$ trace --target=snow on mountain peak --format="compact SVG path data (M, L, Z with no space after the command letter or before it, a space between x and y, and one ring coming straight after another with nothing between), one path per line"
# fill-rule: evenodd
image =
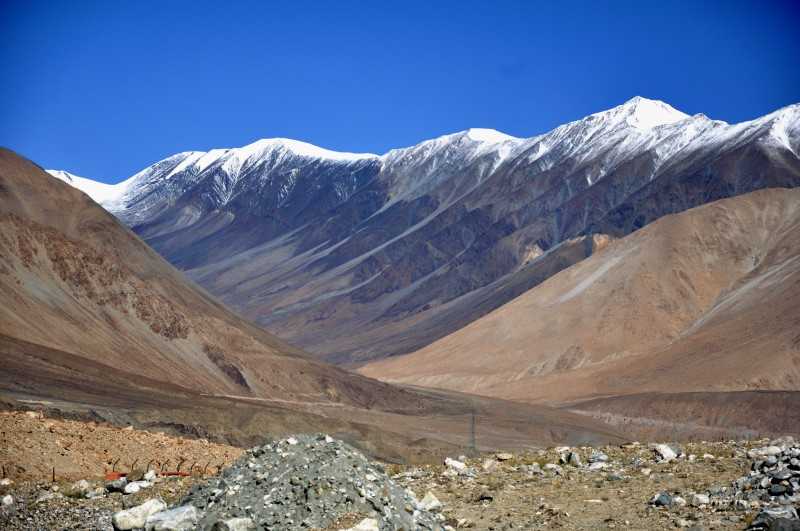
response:
M467 137L475 141L487 143L499 143L511 140L518 140L517 138L493 129L481 128L471 128L463 132Z
M285 138L270 138L268 139L261 139L254 142L241 148L230 150L236 152L243 158L247 158L255 154L275 149L282 149L290 152L296 155L311 158L319 158L331 160L346 161L351 161L364 159L377 158L379 155L368 153L360 153L338 152L319 147L306 142Z
M82 191L88 195L96 202L101 203L114 199L119 196L121 188L119 184L116 185L108 184L81 177L63 170L55 170L49 169L45 171L53 176Z
M599 120L611 127L618 125L622 125L643 130L648 130L660 126L675 123L689 118L689 116L664 102L637 96L614 108L589 115L586 119L594 121Z
M652 100L637 96L611 111L619 110L619 113L625 116L625 121L632 126L641 129L650 129L662 125L670 124L681 121L690 116L659 100Z

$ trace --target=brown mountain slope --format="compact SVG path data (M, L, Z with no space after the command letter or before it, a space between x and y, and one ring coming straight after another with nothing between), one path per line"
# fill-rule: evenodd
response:
M296 399L334 399L365 406L392 393L375 382L305 358L303 353L229 312L186 279L120 223L81 192L47 175L33 164L6 150L0 151L0 334L69 352L146 377L212 393Z
M563 271L478 321L415 353L370 364L360 371L388 381L404 382L529 401L566 402L592 397L660 391L665 392L800 388L800 190L770 189L712 203L664 218L610 245L591 257Z
M468 397L452 393L426 392L390 385L308 359L305 354L231 313L180 274L115 219L84 194L44 173L39 167L8 150L0 150L0 361L0 391L22 402L147 426L172 427L242 444L252 444L266 436L296 431L329 431L379 454L401 458L467 443L469 417L473 411L482 418L483 446L520 446L564 440L589 443L619 439L600 422L546 407L511 405L501 401Z

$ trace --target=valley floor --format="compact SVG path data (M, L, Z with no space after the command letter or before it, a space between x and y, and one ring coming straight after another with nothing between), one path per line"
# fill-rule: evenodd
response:
M767 501L754 499L751 490L732 487L735 479L749 475L754 449L767 446L768 439L747 441L699 442L671 446L682 456L665 462L651 445L636 443L598 447L566 447L461 457L441 465L386 465L387 473L422 500L430 493L441 501L445 525L455 529L497 530L514 529L664 529L680 527L699 529L745 529ZM0 457L8 480L0 482L0 497L11 496L13 501L0 507L0 529L111 529L111 514L157 496L173 504L204 478L199 466L206 466L206 476L217 473L217 465L229 465L243 450L206 441L89 422L49 419L36 412L13 411L0 413ZM154 455L172 471L181 461L186 472L193 463L192 477L158 477L150 487L134 494L106 493L89 500L75 491L75 479L87 479L89 491L104 484L103 476L114 467L120 470L149 468ZM672 507L656 507L650 502L658 493L668 493ZM44 463L58 463L56 482L52 482L52 469Z

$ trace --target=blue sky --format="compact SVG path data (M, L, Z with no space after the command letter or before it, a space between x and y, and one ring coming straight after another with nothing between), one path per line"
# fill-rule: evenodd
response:
M532 136L567 121L616 105L636 95L663 100L690 114L699 112L731 122L746 120L800 100L800 1L541 2L467 1L451 2L353 2L345 1L237 2L0 0L0 143L46 166L113 183L174 152L243 145L259 138L282 136L305 140L330 149L378 152L469 127L490 127L518 136Z

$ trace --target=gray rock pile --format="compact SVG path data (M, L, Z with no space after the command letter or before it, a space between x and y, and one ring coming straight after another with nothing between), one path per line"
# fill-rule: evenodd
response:
M781 503L800 503L800 444L795 443L794 439L782 439L769 446L754 449L747 453L752 460L751 473L736 480L733 486L746 500L774 501Z
M438 512L442 506L437 500L427 499L420 503L411 492L398 485L389 478L382 467L348 445L324 435L312 436L300 435L251 449L220 476L202 484L195 485L178 507L189 520L200 529L302 529L331 527L340 517L356 515L366 518L361 524L383 530L441 530L444 517ZM156 521L165 517L156 513L148 516L146 524L157 530Z

